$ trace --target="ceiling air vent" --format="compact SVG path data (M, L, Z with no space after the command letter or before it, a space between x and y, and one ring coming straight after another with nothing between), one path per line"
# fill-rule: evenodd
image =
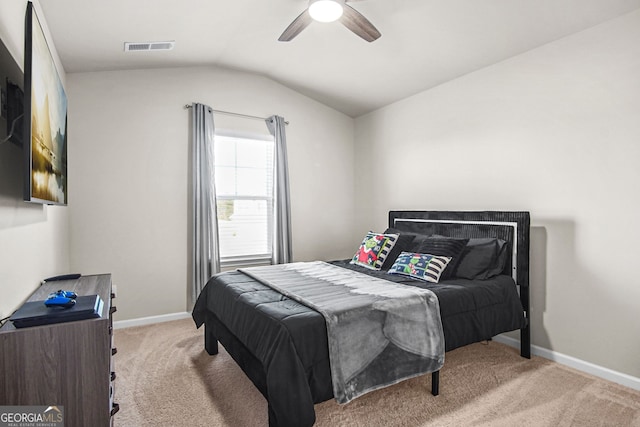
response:
M172 50L175 44L175 41L164 41L160 42L124 42L124 52L143 51L155 51Z

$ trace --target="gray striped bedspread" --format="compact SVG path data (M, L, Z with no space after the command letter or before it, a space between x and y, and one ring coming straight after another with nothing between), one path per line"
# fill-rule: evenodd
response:
M428 290L394 283L322 262L316 261L247 268L239 270L288 297L314 309L323 315L326 321L334 396L339 403L345 403L368 392L420 375L439 370L443 366L445 346L438 299L434 293Z

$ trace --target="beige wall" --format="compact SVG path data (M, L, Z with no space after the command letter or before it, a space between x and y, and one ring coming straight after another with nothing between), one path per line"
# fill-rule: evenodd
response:
M216 109L265 117L277 113L290 122L287 130L292 212L294 260L329 259L349 256L354 249L351 235L355 209L353 188L354 136L354 120L266 78L241 72L209 67L68 74L70 104L69 141L71 248L72 268L83 273L111 272L118 289L118 320L185 311L188 305L187 296L189 269L189 149L190 113L182 107L194 101L207 104ZM220 126L228 125L228 117L216 115L215 120ZM256 126L261 123L249 120L246 125Z
M0 295L0 319L8 316L33 292L43 278L69 272L68 211L68 207L46 206L24 202L22 190L22 148L10 143L0 144ZM24 25L27 0L0 1L0 38L11 53L18 65L22 68L24 59ZM51 40L44 17L36 0L35 5L46 36ZM54 45L50 44L61 77L64 83L65 73L60 64Z
M465 210L530 210L532 217L532 335L534 344L640 378L640 320L640 288L635 267L638 257L640 193L637 189L640 178L640 10L463 77L381 109L356 120L356 177L358 227L362 233L369 227L384 228L387 210L394 208ZM387 169L383 179L374 180L381 164Z

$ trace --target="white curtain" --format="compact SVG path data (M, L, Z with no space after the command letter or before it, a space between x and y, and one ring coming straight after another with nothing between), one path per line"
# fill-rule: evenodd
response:
M192 303L194 303L207 282L212 276L220 271L220 258L219 253L215 187L214 180L214 124L212 108L204 104L192 103L192 158L193 178L192 185L193 189L192 200L193 213L192 220L193 224L192 273L193 280L192 287Z
M275 115L266 119L267 126L275 141L274 192L274 215L272 264L278 264L287 263L292 261L292 254L290 208L289 185L285 127L286 125L284 118Z

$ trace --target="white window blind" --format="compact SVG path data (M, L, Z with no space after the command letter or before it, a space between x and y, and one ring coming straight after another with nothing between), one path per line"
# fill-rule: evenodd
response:
M217 212L221 261L224 264L270 259L272 250L273 198L273 180L274 144L272 140L216 134L214 145L215 157L215 177Z

